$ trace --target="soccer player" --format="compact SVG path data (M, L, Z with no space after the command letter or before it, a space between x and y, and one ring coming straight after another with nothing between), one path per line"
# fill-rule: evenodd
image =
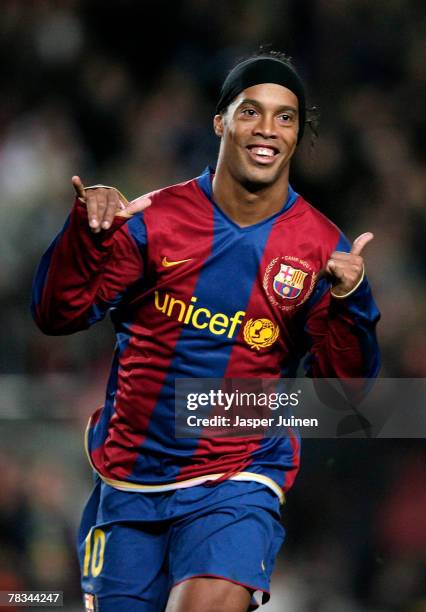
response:
M364 271L362 249L374 236L366 232L350 244L336 226L289 186L289 165L304 132L306 113L304 86L290 61L277 53L255 56L237 64L225 79L214 119L214 131L221 141L216 169L207 169L197 178L153 192L128 204L115 188L97 186L85 188L79 177L72 177L77 197L67 222L42 259L34 284L33 313L38 326L47 334L60 335L83 330L110 313L116 331L117 343L104 405L91 416L86 433L87 452L96 477L96 485L83 514L79 542L85 609L106 612L214 612L240 612L256 608L255 595L263 592L263 604L269 597L270 574L285 533L280 523L280 506L299 469L300 439L290 431L287 438L179 439L174 432L174 382L177 377L214 378L294 377L299 359L307 353L307 374L316 377L375 377L380 366L374 329L379 316Z

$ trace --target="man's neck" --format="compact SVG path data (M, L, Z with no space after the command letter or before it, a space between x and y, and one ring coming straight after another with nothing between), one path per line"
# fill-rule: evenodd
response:
M213 179L213 198L216 203L223 211L228 216L237 224L242 227L246 227L258 223L280 211L283 207L288 197L288 176L283 176L280 181L271 185L267 185L263 188L255 190L245 186L237 181L227 172L218 167L217 171Z

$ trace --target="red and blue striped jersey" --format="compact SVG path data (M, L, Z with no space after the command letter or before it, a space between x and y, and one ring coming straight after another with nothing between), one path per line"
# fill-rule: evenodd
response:
M209 480L228 478L257 480L271 487L281 497L291 487L299 466L300 445L298 437L250 439L175 438L174 383L176 378L247 378L294 377L301 358L307 353L306 367L311 377L375 377L379 368L379 356L374 328L379 316L366 278L347 299L332 299L327 281L319 276L333 250L350 251L350 245L336 226L291 189L281 211L254 225L240 228L212 200L212 170L206 170L199 178L151 193L152 206L128 220L117 216L110 229L94 235L88 227L86 206L77 199L65 226L42 258L34 281L32 310L40 330L53 335L69 334L87 328L110 312L117 342L104 405L93 414L87 430L87 447L92 465L106 482L123 490L149 492L194 485Z

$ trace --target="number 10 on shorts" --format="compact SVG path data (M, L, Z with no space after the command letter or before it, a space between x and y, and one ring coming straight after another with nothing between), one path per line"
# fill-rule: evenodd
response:
M102 570L104 562L104 555L106 540L105 532L101 529L97 528L95 530L91 529L88 534L85 541L85 550L83 566L83 576L89 576L89 572L93 578L99 576Z

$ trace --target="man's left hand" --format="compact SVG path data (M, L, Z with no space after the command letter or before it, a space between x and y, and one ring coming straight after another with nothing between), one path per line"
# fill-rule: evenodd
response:
M361 254L364 247L375 237L370 231L362 234L354 240L350 253L336 251L332 253L326 265L325 270L326 275L331 277L333 286L332 293L335 297L344 297L353 291L363 278L364 270L364 263Z

